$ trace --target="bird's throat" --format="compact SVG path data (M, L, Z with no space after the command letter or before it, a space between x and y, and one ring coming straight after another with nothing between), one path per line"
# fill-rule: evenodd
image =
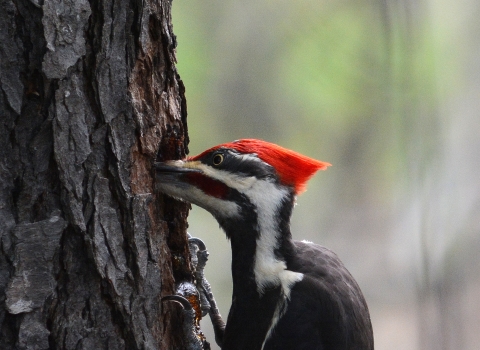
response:
M248 232L234 232L230 233L232 250L232 263L233 297L226 332L237 332L241 329L245 338L253 337L251 344L243 344L244 348L261 349L269 338L288 306L290 291L294 284L303 279L303 274L287 270L286 256L293 248L290 231L257 231L253 228ZM273 245L271 237L264 238L267 234L272 235L276 240ZM239 320L250 320L247 325ZM288 228L287 224L278 226Z
M287 269L286 256L291 255L293 244L289 227L289 215L279 215L280 210L270 217L259 214L258 220L247 220L252 224L247 226L239 224L230 225L227 235L231 238L232 260L232 275L234 290L241 288L254 289L260 297L267 290L280 287L287 298L291 287L296 282L301 280L302 275Z

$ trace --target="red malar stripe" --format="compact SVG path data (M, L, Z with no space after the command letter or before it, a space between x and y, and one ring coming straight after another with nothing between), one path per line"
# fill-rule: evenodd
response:
M227 196L229 189L226 185L219 181L206 176L200 173L189 173L184 175L188 180L188 182L201 190L208 195L218 198L223 199Z

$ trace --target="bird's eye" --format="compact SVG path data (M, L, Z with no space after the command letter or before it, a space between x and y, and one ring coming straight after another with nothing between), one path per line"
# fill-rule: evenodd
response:
M221 164L224 160L224 155L219 153L214 155L212 161L213 165L217 166Z

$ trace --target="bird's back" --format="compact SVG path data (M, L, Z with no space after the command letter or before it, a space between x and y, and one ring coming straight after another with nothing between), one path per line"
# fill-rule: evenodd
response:
M293 350L373 350L373 333L368 308L362 293L358 285L336 254L324 247L316 244L294 241L294 253L287 257L287 270L304 273L304 277L302 281L293 286L285 313L280 319L265 346L265 350L273 349L278 350L286 349Z

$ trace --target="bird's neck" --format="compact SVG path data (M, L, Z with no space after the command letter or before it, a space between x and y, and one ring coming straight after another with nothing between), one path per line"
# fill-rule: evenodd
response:
M225 230L231 240L232 256L232 274L234 293L241 290L243 295L246 288L251 293L261 296L268 289L289 286L297 280L298 276L286 270L286 259L292 254L293 244L290 229L290 218L293 205L293 198L281 201L275 209L268 212L263 212L259 208L244 211L242 219L229 225Z
M233 348L258 349L262 348L283 313L292 285L303 278L302 274L287 270L286 262L289 255L293 255L293 244L290 231L290 218L293 205L293 194L279 201L275 205L244 205L239 219L232 221L223 227L231 241L232 253L232 269L233 291L232 303L225 332L224 348ZM243 339L249 339L248 343L243 343ZM262 199L258 199L257 203L261 203ZM261 210L267 208L272 210Z

